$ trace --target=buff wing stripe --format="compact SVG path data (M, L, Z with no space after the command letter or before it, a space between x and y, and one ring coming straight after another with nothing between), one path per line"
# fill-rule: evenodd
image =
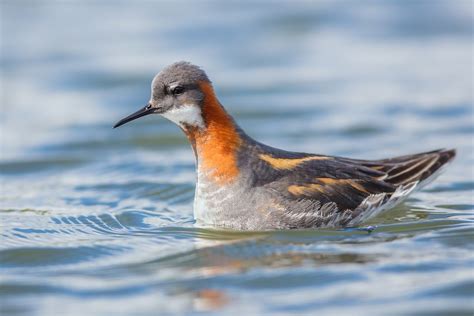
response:
M325 160L330 159L330 157L324 156L312 156L301 158L276 158L266 154L259 154L259 158L269 164L274 168L280 170L288 170L293 169L298 166L306 162L316 160Z
M353 189L357 190L365 194L372 194L358 181L354 179L345 179L323 178L316 178L314 183L309 183L298 185L291 185L288 187L288 191L295 196L301 196L310 195L316 192L326 193L337 188L349 187Z

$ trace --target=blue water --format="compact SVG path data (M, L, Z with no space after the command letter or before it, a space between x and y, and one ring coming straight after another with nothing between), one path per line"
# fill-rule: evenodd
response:
M472 315L474 311L474 212L473 5L471 1L390 1L244 2L62 2L44 1L0 1L1 16L0 217L0 315L158 315L185 314L254 315L273 314L282 315ZM220 100L250 135L270 145L291 150L364 158L381 158L446 147L458 148L458 158L437 181L402 204L366 224L377 226L371 233L363 230L319 230L245 233L199 229L193 225L194 161L190 147L178 127L156 116L141 119L117 130L110 128L117 120L146 104L152 78L164 65L184 59L202 66L213 81Z

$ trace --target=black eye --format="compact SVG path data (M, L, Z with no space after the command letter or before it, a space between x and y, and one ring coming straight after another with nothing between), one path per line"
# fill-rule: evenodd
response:
M178 86L180 85L176 86L171 89L171 93L174 95L178 95L183 93L185 89L184 88L183 86Z

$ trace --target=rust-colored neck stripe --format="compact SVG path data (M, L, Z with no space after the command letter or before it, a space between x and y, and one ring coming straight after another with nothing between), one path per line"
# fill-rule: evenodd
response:
M203 129L188 129L186 133L194 148L197 158L199 171L206 173L209 178L219 184L226 184L231 182L238 176L239 172L237 164L237 152L242 142L233 120L219 102L210 83L202 82L200 88L204 95L202 110L202 114L205 126Z

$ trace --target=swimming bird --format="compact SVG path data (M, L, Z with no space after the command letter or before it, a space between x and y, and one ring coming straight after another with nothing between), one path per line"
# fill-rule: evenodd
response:
M145 115L158 114L177 124L184 132L192 146L196 158L197 178L194 202L194 217L198 225L241 230L266 230L357 226L381 212L398 204L415 190L421 188L433 179L445 165L455 157L455 150L439 150L379 160L363 160L298 152L291 152L271 147L254 140L243 131L221 104L206 73L199 67L187 62L177 62L165 68L153 78L151 89L151 98L146 106L116 123L115 128Z

